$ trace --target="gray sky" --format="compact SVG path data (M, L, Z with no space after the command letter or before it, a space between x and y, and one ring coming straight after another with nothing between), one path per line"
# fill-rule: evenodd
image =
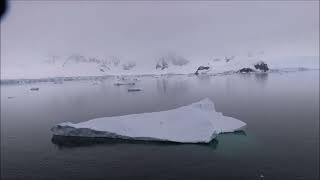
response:
M318 55L319 45L319 1L299 2L295 1L269 2L255 2L251 1L231 2L198 2L194 1L184 2L179 1L171 2L141 2L137 1L131 2L51 2L46 2L10 2L10 8L8 13L1 23L1 62L27 61L31 62L40 57L49 54L64 54L81 53L85 55L116 55L127 59L139 61L154 60L155 57L169 51L175 52L193 60L207 60L217 56L237 54L264 50L268 55Z

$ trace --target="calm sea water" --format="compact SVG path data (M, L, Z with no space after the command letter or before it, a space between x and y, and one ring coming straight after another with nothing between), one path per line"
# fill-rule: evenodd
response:
M62 84L46 83L19 85L1 85L1 179L149 179L247 179L267 179L292 180L296 179L319 180L319 71L305 71L300 72L241 75L191 77L185 76L173 76L156 78L152 77L139 78L134 88L142 88L140 92L128 92L129 86L113 86L116 80L112 78L101 81L86 81L66 82ZM53 137L50 128L55 124L67 121L80 122L99 117L166 110L197 101L205 97L210 97L214 102L217 110L228 116L234 117L248 123L246 131L233 134L222 134L208 145L135 142L106 139L97 139L91 142L84 139ZM38 87L40 91L29 91L34 87Z

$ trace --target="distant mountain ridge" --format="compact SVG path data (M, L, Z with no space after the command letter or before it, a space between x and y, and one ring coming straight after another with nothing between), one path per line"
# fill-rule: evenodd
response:
M319 69L319 57L313 56L301 56L281 58L269 58L261 54L254 55L250 54L243 56L234 56L214 57L206 61L201 61L189 59L174 53L169 53L162 56L156 57L153 61L145 62L126 61L116 56L100 57L90 56L86 56L79 54L72 54L68 56L61 56L55 55L46 57L41 63L33 65L25 65L9 67L1 66L1 79L13 79L30 78L35 79L39 78L60 77L93 76L118 75L135 75L152 74L156 75L165 74L188 74L195 73L200 66L208 67L204 73L220 73L232 71L238 71L242 68L250 68L255 69L254 65L259 62L266 62L271 69L284 68L308 68Z

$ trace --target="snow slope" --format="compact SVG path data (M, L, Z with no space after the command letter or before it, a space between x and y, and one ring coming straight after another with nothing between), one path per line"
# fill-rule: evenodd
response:
M52 128L52 132L56 135L68 136L97 137L103 137L127 139L140 140L166 141L186 143L208 143L220 133L228 132L232 132L243 129L246 125L246 123L231 117L224 116L222 113L215 111L214 104L210 99L206 98L198 102L189 105L166 111L127 115L121 116L99 118L76 124L69 122L63 123L56 125Z
M270 69L289 68L304 68L319 69L319 57L310 56L292 57L267 57L263 55L230 56L226 57L214 58L207 60L191 60L174 54L170 54L156 58L158 59L143 62L141 61L131 61L123 60L117 57L112 56L108 57L97 57L85 56L77 54L75 54L68 56L53 56L45 58L45 60L30 64L11 64L1 63L1 80L14 79L34 79L60 77L98 76L115 75L148 75L177 74L189 74L195 72L199 66L206 66L211 67L207 73L222 73L232 71L237 71L242 68L254 68L253 65L259 61L263 61L267 63ZM164 64L166 68L162 68Z

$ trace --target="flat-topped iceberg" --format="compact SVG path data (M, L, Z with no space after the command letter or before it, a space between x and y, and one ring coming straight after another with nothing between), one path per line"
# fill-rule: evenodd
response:
M157 112L145 113L111 117L106 117L94 119L84 122L74 124L70 122L61 123L56 125L51 129L54 135L67 136L92 137L102 137L139 140L165 141L187 143L208 143L219 134L241 130L246 126L246 123L234 118L225 116L221 113L215 111L214 103L210 99L206 98L198 102L185 106L170 110Z

